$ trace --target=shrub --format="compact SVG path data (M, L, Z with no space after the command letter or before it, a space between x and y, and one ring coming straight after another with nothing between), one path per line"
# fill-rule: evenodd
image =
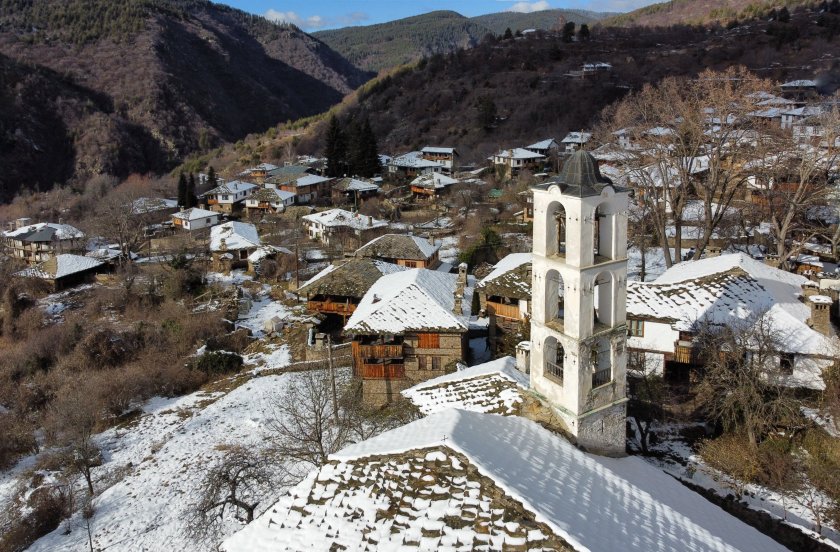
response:
M738 496L742 495L746 484L755 481L761 469L757 448L751 445L749 440L745 435L737 433L730 433L713 440L705 440L700 444L699 452L703 459L712 467L734 478L734 481L726 482Z
M70 496L60 488L43 487L38 489L31 494L27 502L27 513L19 517L12 519L4 533L0 538L0 550L11 552L23 551L39 538L56 529L61 521L67 514L70 504Z
M192 366L199 371L209 375L224 374L235 372L239 370L243 363L243 358L238 354L223 352L208 352L195 359Z

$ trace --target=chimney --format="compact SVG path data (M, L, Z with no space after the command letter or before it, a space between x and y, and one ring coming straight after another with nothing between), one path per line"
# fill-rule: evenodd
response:
M453 312L458 315L463 315L463 300L464 292L467 282L467 269L468 267L466 263L461 263L458 267L458 277L457 275L455 290L453 294L454 298Z
M531 344L530 341L521 341L516 347L516 368L521 372L527 374L529 373L530 363L530 348Z
M809 322L810 327L816 331L826 336L832 336L833 334L830 318L830 309L833 301L830 297L823 295L809 295L807 300L811 310L811 316Z

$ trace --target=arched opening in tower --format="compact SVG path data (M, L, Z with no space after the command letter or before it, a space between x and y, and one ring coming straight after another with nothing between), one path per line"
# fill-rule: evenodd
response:
M564 323L565 315L564 288L564 282L562 277L557 270L550 270L546 276L545 310L547 322L552 322L559 323L561 327Z
M550 227L549 232L548 253L560 256L565 256L566 252L566 240L567 218L565 209L561 203L555 203L550 207L549 214L550 212L549 223Z
M594 331L597 331L605 326L610 327L613 322L613 304L614 300L613 287L613 275L608 270L600 273L596 276L594 281L593 324Z
M545 339L544 348L545 357L544 375L549 378L562 385L563 381L563 371L565 352L561 343L554 336L550 336Z

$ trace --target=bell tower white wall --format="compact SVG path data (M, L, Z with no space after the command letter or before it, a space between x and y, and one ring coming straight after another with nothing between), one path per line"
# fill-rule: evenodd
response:
M592 452L613 456L625 455L626 427L626 335L627 217L629 193L606 184L599 194L593 189L591 195L564 194L557 183L544 188L534 188L533 263L530 374L532 388L556 408L581 447Z

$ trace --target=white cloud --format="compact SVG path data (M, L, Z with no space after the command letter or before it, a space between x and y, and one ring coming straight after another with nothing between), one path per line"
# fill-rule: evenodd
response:
M523 13L528 13L552 9L548 1L541 0L533 2L523 1L516 2L505 11Z
M340 26L356 24L369 18L368 14L363 12L354 12L333 18L325 18L319 15L315 15L304 17L293 11L282 11L270 9L265 12L264 17L275 22L283 22L290 23L304 30L316 30L328 27Z

